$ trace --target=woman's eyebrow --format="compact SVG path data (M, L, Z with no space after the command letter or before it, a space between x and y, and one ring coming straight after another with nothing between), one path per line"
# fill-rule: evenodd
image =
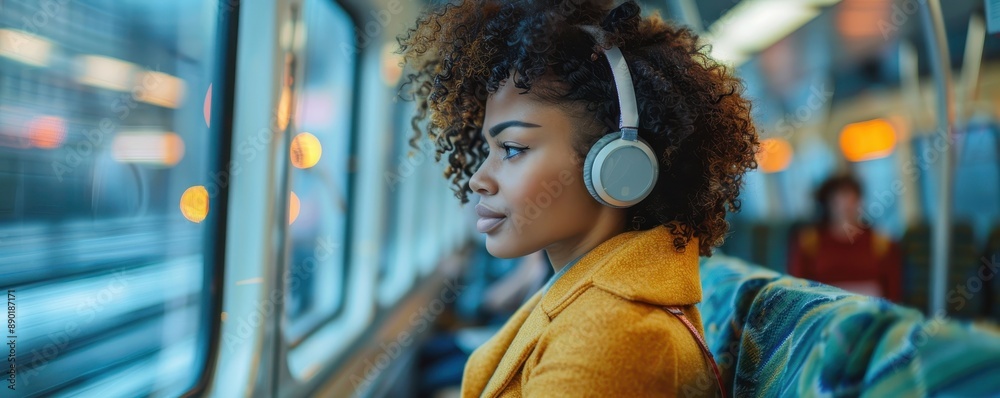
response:
M505 129L509 127L515 127L534 128L541 127L541 126L516 120L499 123L495 125L489 129L490 137L494 137L501 133Z

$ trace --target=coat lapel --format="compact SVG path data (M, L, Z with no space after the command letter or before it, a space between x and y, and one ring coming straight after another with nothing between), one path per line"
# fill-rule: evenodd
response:
M698 240L693 238L684 252L678 253L674 248L671 234L667 228L660 226L648 231L637 231L622 233L604 242L586 255L553 284L547 293L539 292L525 303L493 338L474 353L468 363L477 365L467 367L462 392L482 391L481 397L496 398L520 373L524 364L552 320L581 293L593 285L629 300L640 301L658 306L671 305L690 305L700 301L701 293L698 275Z

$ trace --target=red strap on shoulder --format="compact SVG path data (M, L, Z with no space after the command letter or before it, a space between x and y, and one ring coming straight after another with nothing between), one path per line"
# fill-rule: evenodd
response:
M710 364L715 375L718 384L719 392L722 398L726 398L726 395L723 381L717 364L703 337L696 328L684 314L680 307L662 307L669 313L670 313L676 317L684 324L694 337L698 343L704 355Z

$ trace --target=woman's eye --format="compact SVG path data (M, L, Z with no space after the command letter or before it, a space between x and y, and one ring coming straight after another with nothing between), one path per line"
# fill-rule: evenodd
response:
M510 159L522 153L529 148L524 147L520 147L514 146L507 144L503 144L502 146L506 153L506 156L502 159L506 160Z

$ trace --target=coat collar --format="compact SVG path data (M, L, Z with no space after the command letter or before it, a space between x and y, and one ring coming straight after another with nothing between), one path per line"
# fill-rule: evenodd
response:
M673 243L674 236L666 226L659 226L649 230L625 232L605 241L589 252L552 285L549 291L542 297L541 306L550 319L554 317L578 295L591 285L631 301L643 302L658 306L677 305L691 305L702 301L698 267L698 239L693 237L683 252L676 252Z
M660 226L650 230L622 233L604 242L589 252L552 285L539 301L540 292L535 294L491 340L482 352L478 350L473 354L485 366L495 365L495 370L490 378L467 377L470 390L477 391L482 387L483 397L496 397L512 380L553 318L587 288L596 287L629 300L645 302L657 306L695 304L701 300L701 292L698 270L698 240L692 239L683 253L676 252L673 245L674 237L666 227Z

